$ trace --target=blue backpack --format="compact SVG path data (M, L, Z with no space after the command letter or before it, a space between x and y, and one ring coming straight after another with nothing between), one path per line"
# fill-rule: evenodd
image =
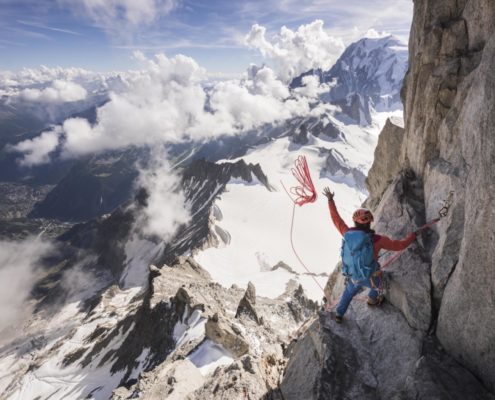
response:
M344 275L349 277L355 281L361 281L370 279L372 274L376 271L378 264L374 258L373 243L373 233L369 233L359 230L348 230L343 237L341 252L342 261L343 265L342 270Z

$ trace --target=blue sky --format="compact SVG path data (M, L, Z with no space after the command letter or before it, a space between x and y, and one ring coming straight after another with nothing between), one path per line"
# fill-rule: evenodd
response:
M96 71L124 70L135 67L132 54L136 49L150 55L161 52L171 55L181 53L192 57L209 71L229 74L242 72L250 62L259 63L263 61L258 51L248 48L243 41L255 22L267 28L267 37L277 34L282 26L295 30L301 25L320 19L324 21L326 31L331 35L341 38L347 44L357 39L370 29L389 32L407 40L412 16L413 0L267 0L261 1L189 0L0 0L0 70L14 70L24 67L50 66L79 67Z

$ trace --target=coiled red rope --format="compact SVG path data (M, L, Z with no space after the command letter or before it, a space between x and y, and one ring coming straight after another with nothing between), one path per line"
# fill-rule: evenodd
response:
M294 168L290 169L293 175L299 183L299 186L295 186L290 188L290 192L297 197L292 201L297 205L301 206L308 203L314 203L317 199L317 194L311 176L307 162L306 157L301 155L296 159Z
M295 213L295 206L297 205L301 206L305 204L312 203L317 200L317 193L311 177L310 171L305 156L302 155L297 158L291 171L296 180L298 181L299 185L290 188L290 192L286 189L284 184L281 182L287 194L293 203L293 207L290 232L290 240L292 249L299 262L312 278L324 294L324 289L322 286L314 276L314 274L310 271L302 260L294 246L293 236ZM294 194L295 200L290 193Z

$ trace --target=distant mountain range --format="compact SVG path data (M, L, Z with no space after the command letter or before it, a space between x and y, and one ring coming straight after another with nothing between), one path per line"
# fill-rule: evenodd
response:
M18 155L7 151L5 145L35 137L51 123L61 123L65 118L78 117L85 118L91 123L96 122L96 109L106 101L102 92L95 89L94 105L81 109L76 109L87 103L64 106L55 113L60 118L48 121L41 119L40 115L4 99L0 103L0 182L22 183L30 186L51 185L55 186L43 199L32 207L29 217L56 219L75 222L85 221L108 213L132 197L134 180L137 175L137 162L146 162L149 152L144 149L133 148L113 151L94 156L87 156L77 160L55 160L51 163L29 168L18 165L17 160ZM338 105L342 111L342 116L350 125L354 121L363 126L371 124L373 111L389 111L401 108L400 91L403 77L407 68L407 47L393 36L376 39L364 38L350 45L329 71L311 70L294 79L289 86L294 89L303 85L303 78L310 75L317 76L321 83L330 83L331 89L320 96L320 101ZM313 117L295 119L273 126L267 126L240 136L227 136L205 143L186 143L169 145L169 154L174 159L179 160L185 157L190 162L202 158L212 161L243 156L251 147L284 135L295 135L295 141L304 144L307 140L308 130L315 136L321 132L336 139L343 134L335 124Z
M321 83L327 83L332 84L329 92L322 95L322 100L338 105L352 118L363 125L371 123L371 110L379 111L386 111L402 109L402 104L400 98L400 93L404 76L407 70L408 56L408 47L392 35L378 39L364 38L352 44L348 47L330 70L326 71L319 69L308 71L294 79L291 83L291 88L303 86L303 77L310 75L317 76Z

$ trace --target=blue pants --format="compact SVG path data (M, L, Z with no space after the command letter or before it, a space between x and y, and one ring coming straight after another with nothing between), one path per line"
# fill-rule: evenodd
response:
M366 280L353 283L351 279L348 279L346 286L338 305L336 309L337 315L343 316L345 313L354 296L358 294L362 287L367 287L371 289L368 294L368 297L372 300L376 300L379 294L377 290L371 286L371 280ZM381 281L380 277L373 277L373 283L376 287L380 287Z

